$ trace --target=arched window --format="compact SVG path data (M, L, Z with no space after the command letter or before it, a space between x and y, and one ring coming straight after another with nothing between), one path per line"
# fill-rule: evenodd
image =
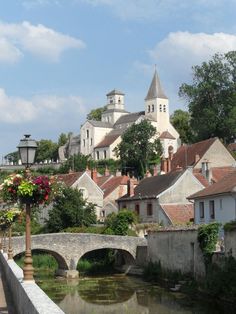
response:
M150 105L148 105L148 109L147 111L149 114L150 110Z
M152 112L154 112L154 104L152 104Z
M86 137L89 138L89 130L86 130Z

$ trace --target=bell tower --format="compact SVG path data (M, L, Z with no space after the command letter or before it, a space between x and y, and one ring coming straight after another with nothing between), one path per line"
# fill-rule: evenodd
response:
M169 126L169 101L162 88L156 69L155 70L154 75L145 100L145 115L149 117L153 120L157 122L157 131L161 133L167 130Z

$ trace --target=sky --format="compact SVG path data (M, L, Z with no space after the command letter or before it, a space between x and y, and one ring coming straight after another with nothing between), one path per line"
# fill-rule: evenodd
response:
M178 97L178 90L182 83L191 83L192 75L192 67L210 59L216 53L224 53L236 49L236 0L32 0L0 0L0 158L11 152L15 151L20 139L26 134L31 134L35 140L50 139L56 142L60 134L71 132L79 134L81 124L85 122L87 113L91 110L106 105L106 94L115 88L125 92L125 110L132 112L144 110L144 100L153 76L155 64L164 90L169 99L170 112L179 109L187 110L187 104Z

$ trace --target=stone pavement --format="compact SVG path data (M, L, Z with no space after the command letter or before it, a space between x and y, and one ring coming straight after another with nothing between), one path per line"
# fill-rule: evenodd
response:
M4 282L4 280L1 275L1 271L0 274L0 314L16 314L16 311L14 310L13 303L11 299L11 297L9 291Z

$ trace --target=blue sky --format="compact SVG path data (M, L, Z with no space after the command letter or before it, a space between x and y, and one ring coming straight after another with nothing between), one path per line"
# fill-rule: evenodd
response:
M106 93L115 88L123 91L126 95L126 109L131 112L143 110L145 97L156 65L164 89L169 98L171 112L179 108L186 109L185 104L178 97L179 86L184 82L191 82L191 66L208 59L217 52L223 53L232 50L236 50L236 0L88 0L7 0L0 3L0 145L0 157L14 150L23 134L29 133L36 139L51 139L56 141L60 133L73 132L78 135L81 124L85 121L87 113L92 109L106 104Z

